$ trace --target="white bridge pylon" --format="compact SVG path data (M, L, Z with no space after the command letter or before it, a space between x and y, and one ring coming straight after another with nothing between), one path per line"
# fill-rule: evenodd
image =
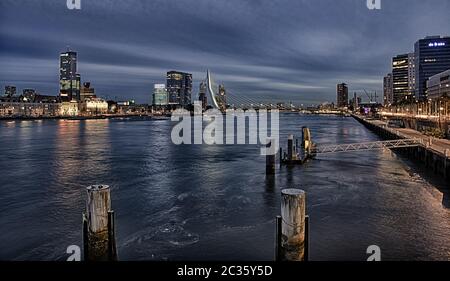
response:
M210 97L212 101L213 108L218 109L219 109L219 105L216 99L216 96L213 89L213 83L211 75L209 69L207 71L206 84L207 82L207 90Z
M365 151L369 150L390 149L412 147L416 147L424 144L418 139L398 139L400 140L379 141L375 142L357 143L351 144L329 145L318 145L314 148L312 152L317 154L338 153L346 152Z

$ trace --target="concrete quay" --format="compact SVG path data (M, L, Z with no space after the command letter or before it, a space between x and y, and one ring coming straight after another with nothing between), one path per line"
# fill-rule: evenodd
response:
M431 169L436 174L442 176L446 179L450 179L450 140L433 138L411 129L405 128L389 128L387 123L380 120L372 119L357 115L352 115L356 120L385 140L406 139L416 139L421 143L417 147L403 148L397 149L402 152L411 159L424 165L427 169ZM450 187L450 182L447 186Z

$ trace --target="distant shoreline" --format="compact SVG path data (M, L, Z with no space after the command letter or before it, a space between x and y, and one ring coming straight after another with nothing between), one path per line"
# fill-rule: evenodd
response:
M74 117L66 116L51 116L29 117L21 117L17 116L13 117L0 117L0 121L26 121L49 120L99 120L104 119L127 118L155 119L170 119L170 115L101 115L99 116L72 116ZM284 110L280 110L279 113L288 113L306 115L320 115L339 116L350 117L350 115L341 113L327 112L307 112Z
M27 121L50 120L80 120L78 121L87 120L100 120L105 119L126 118L130 118L153 119L168 119L169 117L162 115L107 115L100 116L76 116L72 117L62 116L52 116L30 117L0 117L0 121Z

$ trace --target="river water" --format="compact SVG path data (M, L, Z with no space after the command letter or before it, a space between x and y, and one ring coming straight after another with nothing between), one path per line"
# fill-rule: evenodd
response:
M85 204L85 187L92 184L109 184L112 189L112 207L116 213L116 233L120 260L272 260L274 255L274 217L280 213L280 190L284 188L301 188L307 192L307 211L310 216L311 238L311 260L367 260L366 248L370 245L379 245L383 260L450 260L450 213L447 193L442 191L446 183L425 172L419 167L390 151L371 151L319 156L305 165L291 168L278 167L275 179L265 179L265 158L259 154L260 146L248 145L221 146L191 145L176 146L169 140L173 123L169 120L131 120L74 120L0 121L0 260L63 260L67 258L66 249L69 245L82 245L81 217ZM315 143L348 143L379 140L376 136L353 119L333 116L303 116L296 114L281 114L280 119L280 132L282 145L286 146L287 135L292 133L300 135L301 126L310 126Z

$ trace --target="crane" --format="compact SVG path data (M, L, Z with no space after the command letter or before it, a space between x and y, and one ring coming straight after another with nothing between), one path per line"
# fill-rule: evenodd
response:
M363 89L364 92L369 99L370 103L376 103L377 101L377 93L376 90L374 94L372 93L369 94L366 90L367 89ZM375 102L374 100L375 97Z

